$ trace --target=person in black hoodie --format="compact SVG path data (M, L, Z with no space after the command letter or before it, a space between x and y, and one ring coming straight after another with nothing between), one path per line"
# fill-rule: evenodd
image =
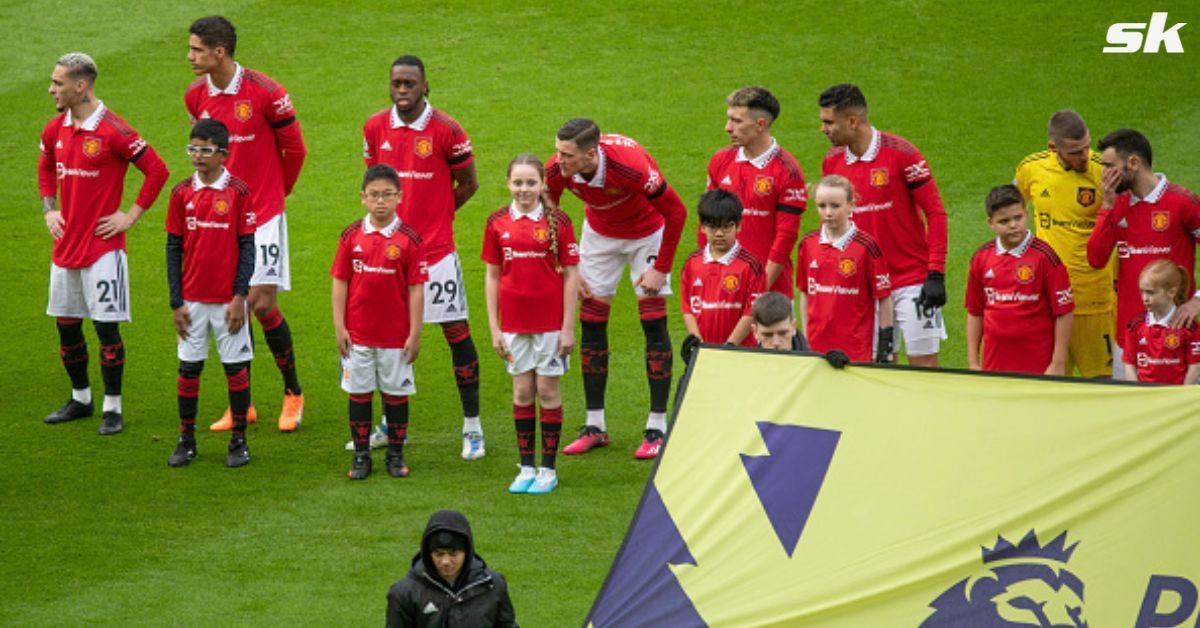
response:
M412 565L406 576L392 585L388 593L387 626L391 628L516 627L515 612L508 594L506 581L501 574L489 569L482 557L475 554L472 534L466 517L457 511L443 510L431 515L422 537L421 548L412 561Z

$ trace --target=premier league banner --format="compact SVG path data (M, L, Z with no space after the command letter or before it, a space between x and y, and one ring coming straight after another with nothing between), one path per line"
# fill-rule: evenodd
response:
M1018 626L1195 626L1200 567L1200 386L1151 387L869 366L834 369L819 357L704 347L696 356L668 441L612 567L585 623L591 626L959 626L975 628Z

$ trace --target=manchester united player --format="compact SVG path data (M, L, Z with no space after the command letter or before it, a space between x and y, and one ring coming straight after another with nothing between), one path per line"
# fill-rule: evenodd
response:
M738 242L743 213L742 203L733 193L716 189L703 195L697 208L702 232L708 243L688 257L681 271L680 289L683 318L688 333L707 343L756 346L757 342L751 331L753 302L764 289L764 274L761 262Z
M947 217L934 180L925 159L915 146L898 136L875 129L869 122L866 100L859 88L851 83L829 87L819 98L822 131L833 144L822 165L823 174L839 174L852 181L856 195L855 224L878 242L892 275L894 314L896 328L904 344L909 363L918 366L936 366L941 341L947 337L940 308L946 301L944 276L947 245Z
M82 329L82 318L91 318L100 342L101 374L105 389L100 435L110 435L123 431L121 392L125 352L117 323L130 321L125 233L152 206L170 173L155 151L129 125L105 107L93 92L97 73L95 62L84 53L70 53L59 58L52 72L49 90L59 114L50 120L41 133L38 184L45 223L53 239L48 315L56 318L60 341L60 355L72 384L72 397L63 407L45 417L45 423L59 423L93 415L94 408L87 370L88 352ZM145 175L137 199L127 212L119 211L126 171L130 162Z
M229 145L229 132L219 120L205 118L194 125L187 150L196 171L172 190L167 217L167 274L180 363L177 389L181 436L167 464L174 467L186 466L196 457L195 423L201 374L207 353L210 330L226 375L230 407L234 423L226 461L228 467L241 467L249 462L245 431L250 398L248 364L253 355L249 333L245 324L250 277L253 273L255 218L247 185L223 168Z
M579 454L608 444L604 408L608 363L607 323L613 297L625 266L629 265L646 343L646 369L650 391L650 408L643 442L634 455L641 460L656 457L661 447L672 374L673 352L667 328L665 296L670 295L669 274L686 217L686 208L661 173L653 158L635 140L619 135L602 135L594 120L577 117L565 123L556 134L556 152L547 165L548 200L557 205L565 188L584 202L586 219L581 233L581 360L587 408L586 425L578 438L563 450L565 454Z
M1071 328L1074 305L1067 269L1050 246L1032 234L1026 225L1026 210L1023 196L1015 185L1002 185L992 189L985 202L989 226L997 237L979 248L971 259L966 292L968 363L971 369L1057 375L1063 375Z
M453 238L454 215L476 192L478 185L470 139L455 120L427 102L429 90L423 63L418 57L406 55L398 58L391 66L390 91L393 106L372 115L364 125L364 159L368 167L380 163L395 167L403 185L399 216L421 235L430 278L426 284L424 322L439 324L450 347L454 371L464 415L462 457L468 461L485 456L482 425L479 416L479 368L477 351L470 334L462 267Z
M285 197L291 193L305 160L306 149L290 96L284 87L262 73L244 67L234 61L237 40L234 26L222 16L208 16L191 24L188 59L195 75L201 77L190 85L184 98L192 121L208 118L220 120L230 130L230 150L226 168L249 185L257 230L255 234L255 269L249 294L250 307L262 327L265 338L283 378L284 398L278 421L280 431L291 432L297 429L303 417L304 397L296 373L296 364L290 328L277 306L277 292L290 290L290 276ZM210 429L216 431L228 430L234 425L229 409ZM256 414L252 405L247 419L255 423Z
M1133 319L1127 331L1123 366L1126 380L1170 384L1195 384L1200 374L1200 333L1194 320L1186 320L1182 326L1174 327L1169 322L1177 307L1188 300L1186 289L1190 279L1185 269L1165 259L1152 261L1144 268L1139 278L1139 288L1146 311Z
M574 343L574 326L578 289L578 250L570 219L560 210L548 210L542 202L545 174L538 157L528 153L517 156L508 166L507 181L513 201L490 216L485 230L482 257L487 266L486 301L493 348L506 362L513 379L513 410L521 470L509 487L510 493L547 494L557 486L556 459L562 420L561 376L565 373ZM535 400L541 404L541 467L534 469L536 412Z
M797 286L800 290L800 309L806 334L814 351L823 352L839 350L854 361L890 362L894 360L894 344L890 279L888 266L879 247L870 235L858 228L853 220L855 191L850 181L838 175L828 175L819 182L814 193L814 201L821 218L821 228L805 235L799 247L797 265Z
M362 200L369 214L344 229L331 271L333 320L343 368L342 387L349 395L349 422L355 454L348 478L365 479L371 471L369 436L372 422L372 395L377 388L381 393L388 430L387 467L390 477L406 477L410 473L402 452L409 416L408 397L415 393L412 365L419 355L426 265L418 233L395 215L401 192L401 180L391 166L379 165L369 167L363 177Z
M741 228L736 240L746 250L765 263L765 278L768 288L791 298L793 293L792 257L798 238L801 215L805 209L807 193L803 174L795 158L780 146L769 131L780 112L779 101L763 87L744 87L728 95L725 130L732 145L718 151L709 161L707 190L722 189L735 193L743 205ZM698 240L702 249L706 240L702 231Z
M1033 209L1037 228L1036 236L1051 246L1067 268L1076 306L1073 316L1071 340L1064 369L1068 376L1078 368L1080 376L1091 378L1108 377L1113 371L1113 333L1113 294L1111 265L1096 270L1087 263L1087 241L1093 229L1101 201L1101 168L1099 154L1091 150L1088 128L1079 114L1071 110L1061 110L1052 115L1048 123L1048 149L1028 156L1017 165L1014 182Z
M1186 188L1168 181L1165 175L1152 171L1152 148L1146 137L1136 130L1120 129L1105 136L1098 145L1103 166L1102 201L1095 228L1087 244L1088 261L1095 269L1107 265L1115 246L1117 258L1117 343L1126 347L1125 330L1142 308L1137 279L1143 268L1153 260L1165 258L1185 268L1190 279L1194 272L1196 238L1200 236L1200 197ZM1194 294L1191 299L1179 306L1170 321L1172 326L1181 327L1187 320L1194 320L1200 309L1200 296ZM1189 280L1188 293L1194 288Z

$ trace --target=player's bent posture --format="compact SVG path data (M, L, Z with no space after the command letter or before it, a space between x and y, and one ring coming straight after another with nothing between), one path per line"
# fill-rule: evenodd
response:
M764 291L764 271L760 260L741 245L738 239L744 214L741 202L733 193L717 189L702 195L697 209L701 230L707 242L702 248L689 255L681 270L680 291L683 320L689 334L707 343L755 346L756 342L751 333L751 303Z
M167 218L167 273L173 321L178 338L179 375L177 389L181 436L167 464L172 467L187 466L196 456L195 424L201 373L208 354L209 334L213 336L226 377L233 426L225 464L237 468L250 462L245 433L251 397L248 370L253 354L246 318L249 284L254 265L255 215L248 186L224 168L229 146L229 130L217 119L205 119L194 124L187 150L196 173L176 185L171 194Z
M402 199L398 211L400 218L421 236L429 274L425 289L424 322L439 324L450 348L453 369L463 411L462 458L472 460L484 457L485 449L479 407L479 367L477 350L470 334L462 265L456 250L453 234L455 213L476 193L478 186L471 141L457 121L428 102L429 87L423 63L418 57L405 55L395 60L390 69L390 93L393 105L371 116L363 126L365 165L388 164L398 172L402 183Z
M1096 226L1087 243L1088 262L1097 269L1107 265L1115 247L1117 260L1117 341L1120 346L1128 346L1125 336L1130 323L1143 309L1137 278L1148 263L1158 259L1167 259L1185 268L1190 281L1183 289L1190 294L1193 288L1191 279L1195 265L1195 243L1200 234L1200 198L1188 189L1168 181L1165 175L1152 171L1152 147L1144 135L1133 129L1120 129L1105 136L1098 145L1104 169L1102 187L1103 199ZM1193 294L1192 298L1179 306L1169 321L1172 326L1181 327L1200 312L1200 296Z
M947 217L928 164L916 147L899 136L877 130L869 123L866 99L859 88L849 83L829 87L819 98L822 131L833 145L822 165L823 174L839 174L853 182L856 200L854 223L878 243L891 272L895 324L910 364L917 366L936 366L941 340L947 338L941 308L946 301L944 276L947 247Z
M208 118L220 120L230 131L230 148L226 168L249 185L257 230L255 234L255 268L250 282L249 305L260 325L283 379L284 397L278 421L279 431L294 432L303 420L304 398L297 376L293 344L290 328L277 306L278 291L290 291L290 272L285 197L291 194L306 157L306 149L290 96L285 88L261 72L245 68L234 61L237 38L233 25L222 16L210 16L195 21L190 28L188 60L195 75L201 77L190 85L185 96L186 107L193 121ZM229 409L209 428L214 431L230 430L233 424ZM251 405L247 421L256 422L256 412Z
M545 494L557 487L556 459L563 415L560 379L567 369L569 356L575 345L574 326L579 279L579 254L570 219L560 210L547 208L541 200L546 186L543 164L532 154L518 155L508 166L507 183L513 201L490 216L484 234L482 258L486 265L486 301L493 348L505 361L513 382L513 412L521 469L509 487L511 493ZM534 440L537 415L535 401L541 405L541 465L536 470Z
M889 268L878 244L851 219L855 208L855 190L850 181L838 175L828 175L819 181L814 193L814 200L821 219L821 227L802 238L798 253L797 277L803 326L814 351L823 352L839 350L854 361L892 362L895 358L892 297Z
M1047 125L1048 149L1029 155L1017 165L1014 182L1033 211L1036 224L1036 236L1051 246L1067 268L1075 302L1071 338L1064 368L1065 375L1071 375L1077 370L1082 377L1095 378L1108 377L1121 365L1112 363L1120 348L1112 345L1114 318L1112 267L1092 268L1087 259L1087 241L1093 230L1101 203L1101 167L1099 154L1090 148L1091 140L1087 126L1079 114L1071 110L1061 110L1051 116Z
M752 330L759 346L765 349L798 352L811 350L804 335L797 329L791 301L778 292L765 292L754 301L752 308Z
M428 278L421 237L395 214L402 195L400 178L392 167L381 164L369 167L363 177L362 200L369 213L343 230L331 272L333 319L338 349L342 360L342 388L349 394L349 425L355 452L348 478L365 480L372 470L369 440L372 420L372 399L375 389L381 393L387 425L388 448L386 463L390 477L405 477L410 473L402 451L409 418L408 397L416 392L412 365L418 357L424 302L424 284Z
M117 323L130 321L129 283L124 233L152 206L169 175L166 165L138 133L97 99L93 88L98 74L94 61L84 53L70 53L59 58L52 72L49 90L59 114L52 118L41 132L38 183L44 221L53 241L47 314L56 318L60 341L60 355L72 385L71 397L65 405L45 417L45 422L53 424L94 415L94 408L88 374L88 351L81 320L90 317L99 339L101 372L105 393L100 435L110 435L123 431L122 380L125 351ZM136 199L127 212L119 211L125 175L130 162L146 176Z
M737 236L738 243L765 264L764 271L767 288L792 299L794 285L792 263L799 232L801 215L805 210L807 195L803 173L795 158L780 146L769 130L780 113L780 103L769 91L761 87L744 87L733 92L726 99L727 106L725 131L729 135L731 146L721 149L709 160L707 190L721 189L735 193L743 205L741 229ZM699 242L702 249L706 241L701 229Z
M547 165L547 195L552 205L557 205L565 188L584 202L586 218L580 239L581 309L581 363L587 409L586 424L578 438L564 449L564 454L580 454L608 444L604 408L609 356L607 326L611 303L624 268L629 265L645 340L645 360L651 400L643 441L634 455L639 459L656 458L663 442L674 357L667 326L665 296L670 295L669 275L686 217L686 208L661 173L653 158L633 139L618 135L602 135L594 120L578 117L565 123L556 134L556 152Z
M985 201L988 224L997 237L978 248L971 260L966 291L968 366L974 370L1003 371L1063 376L1072 323L1074 304L1067 269L1049 245L1033 235L1027 226L1024 198L1015 185L1001 185L992 189Z
M1173 326L1170 321L1177 307L1188 300L1187 287L1191 280L1187 270L1165 259L1159 259L1147 265L1139 276L1139 288L1145 311L1132 320L1127 331L1123 365L1126 380L1170 384L1195 384L1200 376L1200 333L1194 320L1185 320L1181 326Z

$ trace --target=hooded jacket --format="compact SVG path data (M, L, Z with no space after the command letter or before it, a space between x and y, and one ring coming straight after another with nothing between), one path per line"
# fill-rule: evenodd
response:
M423 534L420 550L414 557L406 577L393 584L388 593L387 627L394 628L516 627L515 614L504 577L488 568L483 558L475 554L472 534L467 519L458 511L444 510L432 514ZM466 538L467 544L463 566L455 582L449 583L441 578L432 559L431 538L440 531L454 532Z

